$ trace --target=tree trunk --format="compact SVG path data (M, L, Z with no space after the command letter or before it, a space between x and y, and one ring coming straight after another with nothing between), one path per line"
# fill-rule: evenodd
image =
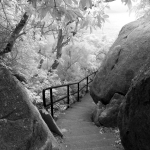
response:
M49 70L49 72L50 72L58 67L59 63L58 59L61 58L62 53L63 41L64 37L62 33L62 29L59 29L58 37L57 46L56 47L57 51L56 58L54 62Z
M18 37L21 31L25 25L29 17L26 12L25 12L22 18L19 23L18 23L16 27L12 33L9 39L8 38L8 42L6 46L3 50L4 51L0 51L0 56L4 55L3 54L11 52L12 49L14 45L16 40Z
M49 71L50 72L53 70L57 69L58 65L59 65L59 61L57 60L55 60L51 67Z
M64 40L64 36L62 32L63 32L62 29L59 29L58 38L56 49L57 49L56 59L55 60L48 72L50 72L55 69L57 69L57 68L59 64L59 59L61 58L62 54L62 48L66 45L67 45L70 40L70 38L69 38L64 41L62 40Z

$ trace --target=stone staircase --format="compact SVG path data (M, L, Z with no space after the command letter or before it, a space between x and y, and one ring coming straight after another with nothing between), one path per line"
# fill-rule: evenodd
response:
M90 117L95 105L92 100L92 99L89 94L86 94L84 98L79 102L77 102L74 104L68 109L63 113L61 114L56 122L59 127L60 127L62 131L64 136L63 139L60 144L61 150L116 150L115 143L116 138L115 137L114 133L110 132L111 133L102 133L98 127L92 122Z

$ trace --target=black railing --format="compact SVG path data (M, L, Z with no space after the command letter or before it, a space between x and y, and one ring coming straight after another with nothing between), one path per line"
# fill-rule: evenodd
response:
M54 104L56 103L66 98L67 98L67 104L69 108L70 99L70 95L78 94L77 95L77 101L79 101L80 95L80 91L84 89L86 86L86 92L88 92L88 90L89 84L94 80L90 78L93 74L95 76L97 72L98 71L94 72L89 75L78 82L70 83L62 85L55 86L49 87L45 89L44 88L42 92L43 98L43 107L44 105L45 109L49 109L47 108L51 107L51 114L53 118L54 114L54 110L53 112ZM54 101L53 98L54 98L53 95L53 89L57 88L61 88L59 87L67 87L67 91L66 96L60 98ZM77 85L77 91L72 93L70 93L69 89L71 85ZM47 105L46 98L46 94L45 94L48 89L50 92L50 101ZM80 83L85 80L86 80L86 84L82 87L80 89Z

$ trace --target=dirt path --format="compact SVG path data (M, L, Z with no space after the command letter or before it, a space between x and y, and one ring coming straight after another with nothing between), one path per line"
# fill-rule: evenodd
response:
M61 144L61 150L115 150L115 147L113 146L115 143L115 137L113 133L102 133L98 127L94 125L91 121L90 117L95 105L92 100L92 99L89 94L86 94L84 98L82 98L81 102L78 102L72 105L71 108L67 109L64 113L60 115L57 121L57 125L62 129L64 136L64 137Z

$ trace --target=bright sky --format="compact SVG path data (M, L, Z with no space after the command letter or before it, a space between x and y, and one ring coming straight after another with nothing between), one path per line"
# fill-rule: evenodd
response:
M134 20L135 20L134 14L130 15L129 14L128 7L121 2L121 0L117 0L113 2L112 2L109 3L110 9L109 11L109 8L106 12L106 14L110 15L109 16L109 21L105 23L103 28L102 29L102 33L110 37L112 37L117 36L122 27L126 24Z
M123 15L127 17L124 18L122 16L122 20L126 21L125 20L127 21L125 22L130 22L130 21L135 19L134 16L134 14L129 14L128 6L122 3L121 0L117 0L113 2L111 2L109 3L110 7L110 9L106 10L106 14L107 12L111 18L112 14L116 15L116 17L122 14L125 14Z
M109 3L110 7L110 10L107 10L107 13L115 13L118 12L116 13L121 12L127 12L128 10L127 6L122 3L121 0L117 0L113 2L111 2Z

